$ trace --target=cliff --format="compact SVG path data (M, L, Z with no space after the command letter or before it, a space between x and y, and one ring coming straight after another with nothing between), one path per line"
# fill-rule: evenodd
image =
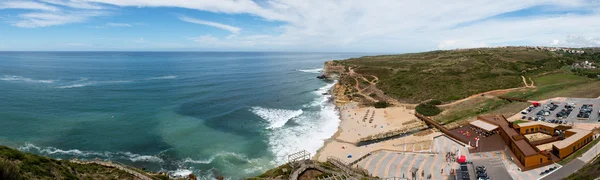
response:
M5 146L0 146L0 179L14 180L27 179L133 179L152 179L156 180L165 179L169 179L165 174L155 174L134 168L114 163L106 162L67 160L58 160L33 154L18 151Z

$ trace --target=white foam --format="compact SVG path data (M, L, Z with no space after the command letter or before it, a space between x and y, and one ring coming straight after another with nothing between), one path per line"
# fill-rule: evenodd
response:
M56 88L65 89L73 88L84 87L90 85L92 85L92 83L79 83L81 84L76 84L61 86L60 86Z
M135 154L128 152L121 152L117 154L122 154L129 157L128 159L132 161L133 162L143 161L144 162L156 162L160 163L161 162L165 162L160 158L155 156L143 155Z
M75 82L83 82L81 83L77 83L69 85L60 86L56 87L62 89L76 88L89 86L94 85L107 84L111 84L128 83L133 81L124 80L108 81L87 81L87 79L81 79Z
M192 175L192 171L188 169L177 169L177 170L169 172L169 175L173 178L187 178L191 173Z
M283 127L289 120L302 114L303 112L301 109L299 110L273 109L260 107L253 107L252 106L251 111L252 112L260 117L265 120L269 122L269 127L268 125L267 129L273 129Z
M4 75L0 80L7 81L19 81L33 83L47 83L45 84L53 83L56 81L54 80L38 80L24 77L20 76L10 76Z
M269 134L269 149L276 157L273 163L277 165L283 164L287 162L287 155L303 150L305 150L313 154L322 146L325 140L329 138L337 131L340 120L334 105L327 100L332 96L328 95L322 95L310 103L318 103L320 107L320 111L316 112L306 112L293 120L300 125L276 129ZM328 87L331 88L333 84L329 84L321 89Z
M79 157L94 157L109 158L126 159L135 162L141 161L148 162L165 162L160 158L155 156L134 154L130 152L104 152L84 151L76 149L64 150L53 147L48 147L42 148L30 143L26 143L25 145L17 148L22 151L35 152L46 155L63 155Z
M213 162L216 158L222 158L230 156L231 157L235 157L236 159L244 161L248 163L254 163L258 161L258 159L251 159L244 155L239 154L232 152L218 152L216 153L207 159L201 160L196 160L189 158L189 157L183 160L184 163L203 164L209 164Z
M264 170L264 167L260 166L255 166L253 167L244 169L244 172L247 174L249 174Z
M323 69L321 68L316 68L314 69L299 69L298 71L302 72L311 73L322 73L323 71Z
M148 78L147 80L155 80L170 79L174 79L178 77L176 76L171 75L167 76L163 76L157 77Z
M328 93L331 88L335 85L337 81L333 81L335 82L325 85L325 86L318 89L313 92L315 94L320 96L311 102L311 103L304 105L304 107L314 107L323 105L323 103L326 103L331 96L329 94L325 95L322 94L327 93Z

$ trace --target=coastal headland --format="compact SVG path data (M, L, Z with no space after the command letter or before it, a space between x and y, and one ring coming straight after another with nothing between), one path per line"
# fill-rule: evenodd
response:
M392 153L413 153L420 154L437 153L446 147L440 147L440 137L445 135L414 116L419 110L427 112L428 109L419 109L421 105L434 102L439 112L428 116L450 130L466 126L480 115L489 114L503 115L514 121L520 111L529 106L531 102L560 96L569 97L594 98L600 96L600 92L590 92L589 88L600 87L600 83L593 78L587 77L578 70L564 68L589 57L580 54L562 53L541 48L529 47L503 47L431 52L399 55L365 57L339 61L327 61L324 66L324 76L338 81L331 90L340 120L338 130L324 145L312 159L324 162L333 157L353 166L367 170L372 176L385 177L392 177L389 168L400 168L400 166L387 164L382 167L377 165L398 160ZM531 177L532 171L520 172L518 165L506 164L512 178ZM442 176L450 176L450 169L457 168L457 163L448 167L433 167L430 169L447 170ZM415 162L428 167L431 160L426 159ZM522 99L529 99L530 102L510 101L509 98ZM469 146L465 144L454 144L450 149L459 150L458 146ZM596 123L592 126L578 124L574 127L597 127ZM464 149L462 153L470 158L469 149ZM510 158L511 154L503 154L503 158ZM411 167L415 163L407 160Z

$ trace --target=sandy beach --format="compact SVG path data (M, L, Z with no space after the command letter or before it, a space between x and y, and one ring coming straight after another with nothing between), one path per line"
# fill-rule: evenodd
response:
M347 104L338 106L339 115L341 120L337 131L331 138L327 140L322 148L315 155L314 159L321 161L326 161L327 157L336 157L348 163L353 161L373 151L379 150L406 151L416 152L421 151L429 151L433 137L442 134L428 129L429 133L419 133L378 143L371 144L358 147L354 144L361 139L368 136L405 128L426 128L425 124L414 116L414 110L403 107L391 107L378 109L371 107L359 107L354 103L345 103Z

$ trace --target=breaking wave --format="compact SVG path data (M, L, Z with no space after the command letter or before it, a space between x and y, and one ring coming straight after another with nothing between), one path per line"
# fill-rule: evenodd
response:
M5 81L19 81L33 83L44 83L46 84L53 83L56 81L54 80L39 80L25 77L19 76L10 76L4 75L0 80Z
M269 127L268 125L267 129L273 129L283 127L289 120L302 114L303 112L301 109L299 110L273 109L260 107L252 107L250 111L257 115L263 119L269 122Z
M322 95L322 92L325 92L331 88L336 83L328 84L314 92L320 95L310 103L310 106L318 107L319 111L307 111L293 120L299 125L295 126L285 127L276 129L269 133L269 150L275 155L275 159L272 163L279 165L287 162L287 155L303 150L310 152L311 154L315 154L317 150L323 146L324 141L334 135L337 130L340 121L337 110L335 108L334 104L330 102L331 95Z
M299 69L298 71L302 72L311 73L321 73L323 72L323 68L317 68L313 69Z
M144 155L136 154L129 152L104 152L84 151L76 149L64 150L53 147L48 147L42 148L30 143L27 143L23 146L17 148L21 151L32 152L47 155L70 156L88 158L116 159L123 159L128 160L132 162L152 162L161 163L165 161L157 156L151 155Z
M207 159L199 160L195 160L190 158L186 158L182 161L185 163L200 164L208 164L212 163L215 159L219 158L223 158L232 157L239 160L249 163L254 163L258 161L257 159L251 159L244 155L235 153L233 152L218 152Z

